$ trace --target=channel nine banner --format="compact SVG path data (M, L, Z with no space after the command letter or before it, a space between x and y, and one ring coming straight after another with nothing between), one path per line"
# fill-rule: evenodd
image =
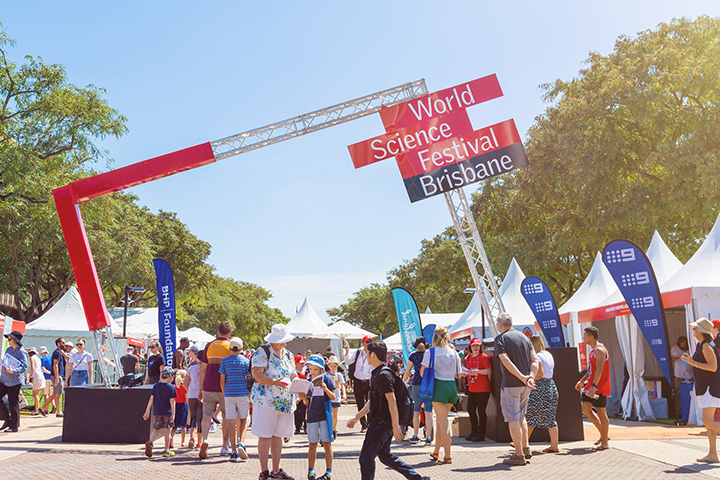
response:
M415 202L527 166L528 159L515 124L512 119L477 130L471 124L466 108L502 96L502 91L494 74L402 103L380 109L380 115L386 130L385 134L348 146L355 169L393 157L397 163L411 202Z
M615 281L638 325L660 365L668 381L672 384L669 349L664 312L657 280L650 262L644 252L635 244L626 240L614 240L607 244L603 253L603 261Z
M562 327L558 310L553 296L546 284L539 277L529 276L524 279L521 284L521 293L530 307L544 335L548 342L548 346L554 348L561 348L565 347Z
M158 299L158 311L159 341L165 361L165 365L171 366L174 353L176 349L176 313L175 304L174 283L172 271L167 262L161 259L154 259L153 262L156 274L156 284Z
M411 294L403 288L395 287L392 292L399 324L399 329L402 343L404 363L407 364L409 357L415 350L413 346L416 339L422 335L421 321L417 305Z

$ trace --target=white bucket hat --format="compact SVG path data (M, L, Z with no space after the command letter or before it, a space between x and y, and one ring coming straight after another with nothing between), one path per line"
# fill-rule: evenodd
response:
M275 324L272 328L271 333L264 338L265 341L269 343L285 343L290 341L294 339L295 337L287 331L287 326L283 324Z

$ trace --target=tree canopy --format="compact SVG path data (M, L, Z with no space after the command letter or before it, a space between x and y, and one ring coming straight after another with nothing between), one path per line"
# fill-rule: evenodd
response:
M569 299L586 277L596 254L610 239L627 238L646 248L656 229L681 261L686 261L712 226L719 212L720 198L720 70L720 20L704 16L695 20L679 19L635 35L619 37L610 55L591 53L584 68L571 81L559 80L542 86L548 107L535 120L524 143L531 163L523 169L485 181L473 196L472 208L495 274L505 272L514 256L527 274L539 276L548 283L560 304ZM451 296L466 287L469 280L459 246L447 231L429 243L424 241L419 256L388 273L388 284L367 287L357 292L349 302L329 311L331 315L368 326L379 325L374 318L386 314L390 287L407 275L421 309L428 305L435 311L463 311L469 300ZM432 268L423 272L408 267L435 257ZM358 307L371 298L381 299L376 310ZM379 331L390 333L397 330L396 323ZM393 312L386 325L397 322ZM445 299L435 296L433 292L445 292ZM447 237L449 244L438 241Z

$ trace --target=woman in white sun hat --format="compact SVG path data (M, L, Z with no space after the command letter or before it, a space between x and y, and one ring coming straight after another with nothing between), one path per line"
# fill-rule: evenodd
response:
M295 337L288 333L286 325L278 324L272 326L271 333L265 337L266 344L257 349L251 360L252 374L255 381L250 394L253 407L252 432L258 439L258 452L261 468L260 480L264 480L270 478L293 479L280 468L280 463L283 438L289 438L293 436L294 411L296 407L295 396L287 390L291 381L297 376L293 355L284 347ZM268 459L270 451L272 455L272 471L268 467Z
M720 357L717 349L712 341L712 332L713 324L706 318L701 318L690 324L693 334L699 343L693 356L686 353L680 358L693 367L695 383L695 394L698 407L702 409L702 418L704 426L706 426L709 444L709 453L705 457L697 459L698 462L709 463L718 463L718 455L716 447L717 436L720 432L720 425L714 419L715 408L720 408Z

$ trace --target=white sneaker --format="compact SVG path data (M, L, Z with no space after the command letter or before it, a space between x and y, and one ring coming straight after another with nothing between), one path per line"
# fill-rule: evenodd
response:
M217 430L217 426L213 423L211 423L210 429L210 433L215 433Z
M229 455L232 451L230 449L223 447L220 452L221 456L225 456Z

